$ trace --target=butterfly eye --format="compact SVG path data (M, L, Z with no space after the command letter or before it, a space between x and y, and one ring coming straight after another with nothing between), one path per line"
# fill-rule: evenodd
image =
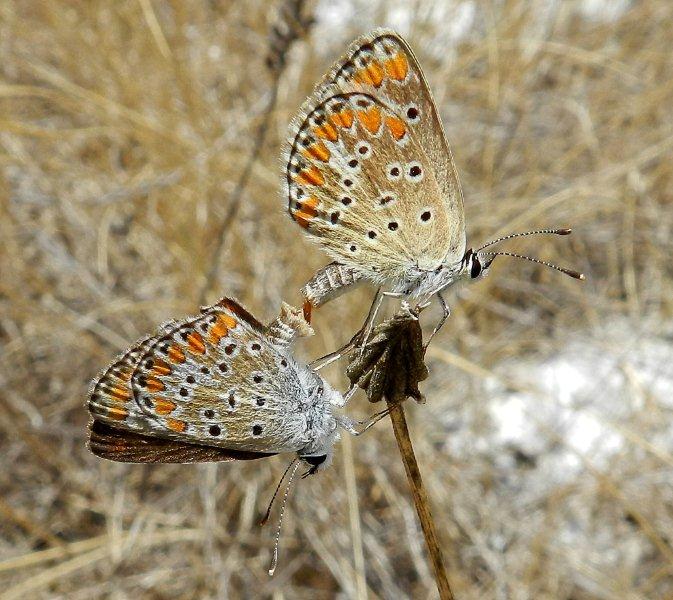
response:
M482 266L479 260L475 255L472 261L471 269L470 274L471 278L477 278L480 274L482 270Z
M322 396L324 389L322 385L320 385L319 387L318 385L317 392L318 396Z

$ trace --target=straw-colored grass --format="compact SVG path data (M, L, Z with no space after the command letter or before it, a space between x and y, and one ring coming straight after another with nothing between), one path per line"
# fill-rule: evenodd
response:
M399 26L418 53L438 102L463 183L469 239L474 245L503 233L549 225L574 227L572 238L530 240L509 246L585 271L584 284L520 261L499 259L487 280L450 292L452 316L429 353L430 378L423 384L427 404L406 409L457 598L661 598L673 595L673 445L671 433L673 274L673 5L667 0L623 2L516 0L350 2L320 2L309 38L292 45L264 142L226 240L208 301L233 294L265 321L274 317L282 299L297 304L299 288L327 259L285 215L279 192L278 152L289 119L322 73L352 38L377 25ZM286 460L202 466L124 466L98 460L85 449L87 383L119 350L166 319L195 313L231 194L249 157L274 82L265 65L273 4L260 0L233 2L134 0L3 0L0 11L0 598L234 598L433 597L435 587L390 427L385 421L361 438L340 443L333 469L297 484L288 508L277 575L267 578L274 529L256 526ZM297 346L298 354L310 359L344 341L364 316L372 290L354 291L317 312L316 337ZM362 416L373 409L358 395L350 411ZM337 366L326 373L335 385L347 385Z

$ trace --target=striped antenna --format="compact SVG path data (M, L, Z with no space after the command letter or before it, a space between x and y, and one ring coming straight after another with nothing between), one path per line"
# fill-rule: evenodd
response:
M283 501L281 506L278 524L275 538L273 554L271 565L268 571L269 575L273 576L278 563L278 557L280 534L285 510L291 485L300 463L297 461L289 478L284 494Z
M278 493L283 482L287 474L298 459L294 458L290 463L284 472L281 478L278 483L274 493L269 504L265 515L260 521L259 525L263 526L267 523L270 516L271 510Z
M545 229L525 232L512 234L496 239L487 243L474 252L478 252L483 249L499 242L514 238L540 234L546 234L561 235L563 236L572 234L572 229L568 228L561 228L557 229Z
M479 252L479 255L486 256L491 256L494 258L497 256L507 256L522 259L549 267L579 280L584 280L585 278L584 274L566 268L560 267L549 262L523 255L507 252Z

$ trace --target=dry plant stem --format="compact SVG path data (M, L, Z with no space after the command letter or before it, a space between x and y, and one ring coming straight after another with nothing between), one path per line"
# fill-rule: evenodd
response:
M271 118L276 105L280 72L274 74L274 80L271 87L271 96L262 116L262 120L258 128L253 146L250 154L236 186L230 196L225 216L216 235L216 247L210 261L210 266L204 283L199 295L199 301L201 305L205 304L208 292L213 284L218 271L221 255L227 235L236 218L243 194L246 188L254 166L262 150L270 124Z
M431 514L428 497L422 479L411 441L402 404L398 402L388 402L389 412L396 439L404 465L409 485L411 489L416 510L419 518L431 561L439 594L441 600L454 600L445 569L434 522Z

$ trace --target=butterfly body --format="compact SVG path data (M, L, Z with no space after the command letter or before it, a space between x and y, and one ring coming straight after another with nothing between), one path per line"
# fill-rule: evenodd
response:
M295 452L313 466L315 459L330 456L340 426L350 427L350 420L331 411L344 403L343 397L313 370L293 357L289 350L293 337L299 332L306 333L306 323L287 306L274 323L265 327L234 300L225 298L195 318L165 324L154 335L142 339L120 356L93 381L87 404L94 419L90 435L90 449L104 458L129 462L181 462L161 459L170 456L185 457L184 448L207 447L213 452L191 452L195 460L224 460L257 458L283 452ZM151 451L161 443L164 439L167 445L153 456Z
M463 197L453 158L436 105L421 68L409 45L394 31L378 29L355 41L315 88L290 125L288 139L283 155L283 192L292 219L336 262L326 267L304 286L304 314L348 290L354 283L366 280L387 291L386 295L409 296L423 303L461 279L474 279L485 275L496 254L466 249ZM506 237L536 233L569 234L570 229L536 231ZM448 308L440 296L446 319ZM580 274L558 268L574 277Z

